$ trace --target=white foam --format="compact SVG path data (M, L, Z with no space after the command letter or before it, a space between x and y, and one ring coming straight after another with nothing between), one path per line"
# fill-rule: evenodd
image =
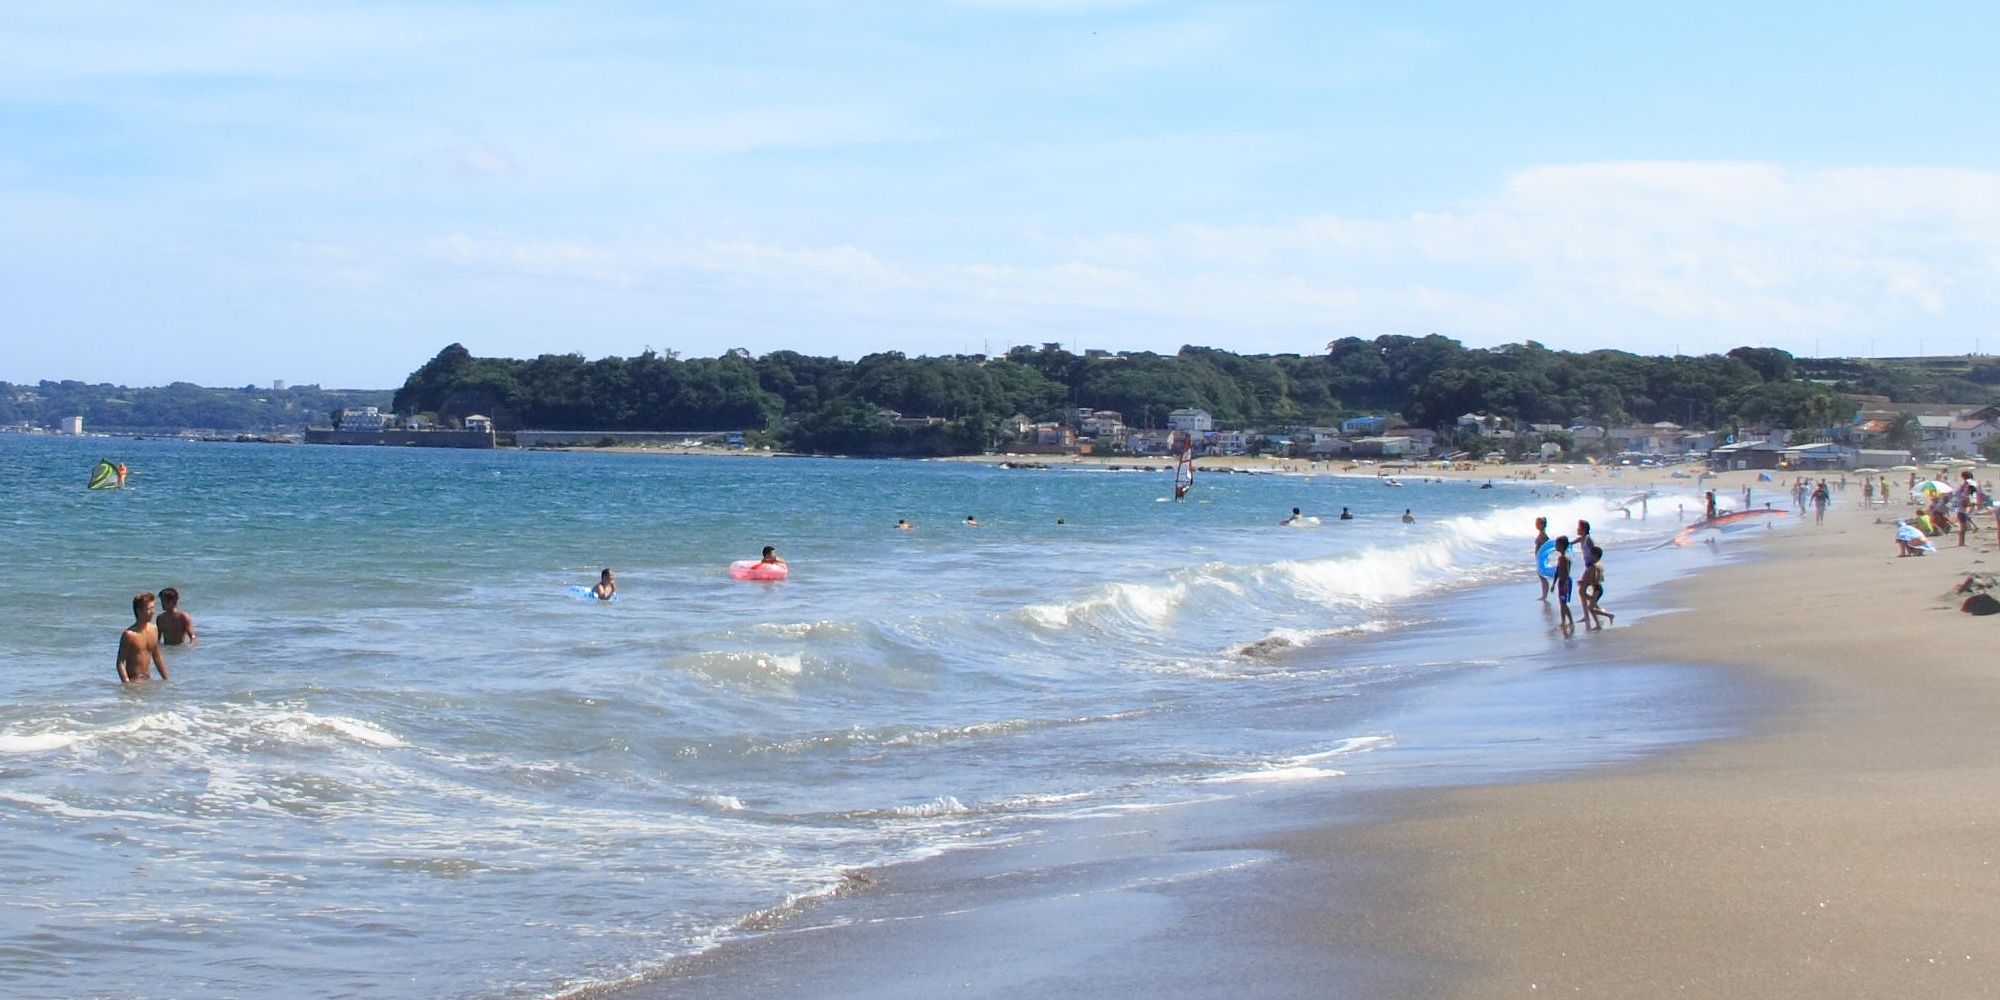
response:
M968 814L973 811L954 796L940 796L930 801L918 804L898 806L889 811L892 815L903 818L926 818Z
M84 734L78 733L45 732L28 734L0 733L0 754L24 754L42 752L68 747L83 738Z
M1333 769L1296 766L1268 768L1210 776L1201 780L1208 783L1236 783L1285 782L1320 779L1345 776L1346 772Z
M704 794L696 797L695 801L702 806L719 811L728 812L741 811L745 809L743 802L735 796L719 794Z

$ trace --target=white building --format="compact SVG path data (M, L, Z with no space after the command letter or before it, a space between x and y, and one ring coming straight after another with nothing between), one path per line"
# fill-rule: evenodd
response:
M64 418L61 423L61 433L73 436L81 436L83 432L83 419L81 415Z
M1126 429L1119 412L1108 410L1095 410L1078 422L1078 429L1082 434L1094 437L1113 438L1122 436Z
M1171 411L1168 416L1169 429L1194 434L1204 434L1214 429L1213 419L1209 412L1201 409L1185 408Z
M484 432L492 432L494 428L491 418L483 415L471 414L464 418L465 429L469 431Z
M352 408L345 408L337 413L335 423L336 429L347 431L379 431L385 428L391 418L390 414L383 413L374 405Z
M1209 438L1208 445L1211 452L1226 455L1242 455L1248 451L1248 435L1242 430L1226 430L1216 432Z

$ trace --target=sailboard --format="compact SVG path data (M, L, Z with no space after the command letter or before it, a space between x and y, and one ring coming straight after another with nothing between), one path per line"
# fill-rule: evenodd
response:
M1650 490L1633 494L1622 499L1607 496L1605 508L1609 511L1619 511L1638 506L1658 494Z
M1758 518L1786 516L1788 512L1780 509L1764 508L1720 513L1713 517L1706 517L1689 525L1674 536L1671 542L1678 546L1685 546L1691 543L1695 535L1704 530L1727 530Z
M1191 491L1194 481L1194 448L1192 432L1181 432L1179 439L1179 447L1175 473L1173 498L1177 501L1183 498Z
M88 490L105 490L117 488L117 474L116 465L107 459L100 459L89 480L87 486Z

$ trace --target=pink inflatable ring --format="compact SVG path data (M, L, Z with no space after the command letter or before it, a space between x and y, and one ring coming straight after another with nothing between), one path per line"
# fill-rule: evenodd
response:
M789 569L788 565L781 563L768 564L757 560L741 560L730 563L729 574L738 580L751 580L770 581L787 579Z

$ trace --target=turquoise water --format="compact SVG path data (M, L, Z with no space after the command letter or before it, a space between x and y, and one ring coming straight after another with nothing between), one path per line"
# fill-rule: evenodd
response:
M1528 582L1530 517L1605 517L1602 498L1546 499L1521 488L1245 474L1203 476L1190 503L1163 503L1171 473L1003 470L976 464L299 447L0 436L0 650L8 663L0 715L0 985L9 995L431 997L544 994L645 972L837 887L847 871L1010 837L1066 817L1145 808L1270 781L1332 781L1396 739L1373 718L1407 688L1492 663L1477 648L1388 662L1344 655L1357 638L1435 622L1450 593ZM203 642L168 652L171 683L119 687L112 658L134 591L179 587ZM784 583L736 582L725 568L771 543L793 564ZM108 494L81 489L100 452L132 465L131 489ZM570 596L610 566L622 597L608 606ZM1313 529L1276 526L1293 505L1326 519ZM1609 540L1650 538L1644 525L1605 523Z

